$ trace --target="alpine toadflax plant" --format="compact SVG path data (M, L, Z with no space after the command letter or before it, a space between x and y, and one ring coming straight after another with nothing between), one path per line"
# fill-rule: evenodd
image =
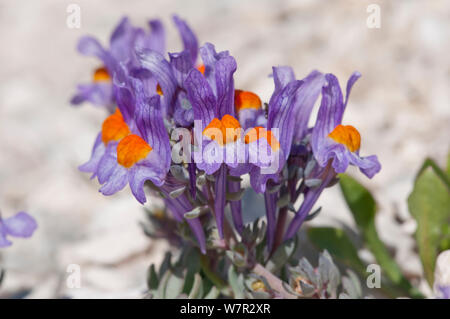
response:
M90 160L79 168L90 173L101 185L100 192L111 196L128 185L135 198L143 204L147 201L146 190L164 201L164 211L153 214L152 219L161 227L152 233L169 239L173 243L194 243L202 254L215 254L219 251L234 249L233 262L241 267L253 267L258 261L255 251L257 244L264 242L266 256L271 256L283 242L294 238L304 221L311 217L312 208L325 188L335 184L339 173L345 172L349 165L357 166L363 174L370 178L380 171L381 166L376 156L360 156L362 138L357 129L343 120L352 87L361 75L357 72L352 74L347 83L344 96L337 78L332 74L312 71L305 78L296 79L293 69L287 66L272 67L274 89L269 101L265 104L257 94L235 86L234 75L239 65L228 51L217 52L213 44L207 43L199 47L195 34L183 20L175 16L174 21L183 42L183 52L166 53L164 27L159 20L150 20L151 31L132 26L127 18L123 18L112 34L109 48L104 48L92 36L80 39L78 50L83 54L99 58L99 67L94 73L92 83L80 85L72 101L75 106L85 101L105 108L107 114L95 140ZM243 198L250 190L260 194L264 197L266 227L249 222L250 218L242 207ZM313 127L307 127L316 100L320 100L320 108ZM268 68L261 68L261 75L266 76ZM186 232L183 225L188 225L191 230ZM245 181L249 177L249 187ZM265 286L263 282L255 286Z

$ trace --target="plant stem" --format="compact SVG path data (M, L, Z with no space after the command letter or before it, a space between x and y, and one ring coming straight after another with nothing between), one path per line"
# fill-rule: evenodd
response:
M287 207L284 207L279 211L277 223L276 228L274 243L273 247L270 253L270 257L274 253L283 240L284 232L287 216Z

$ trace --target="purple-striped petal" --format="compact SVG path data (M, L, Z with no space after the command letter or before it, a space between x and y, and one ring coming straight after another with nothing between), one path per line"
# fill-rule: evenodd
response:
M8 235L15 237L19 237L26 238L31 237L34 232L37 228L37 223L35 219L28 214L24 212L20 212L15 215L11 217L4 219L0 220L0 223L2 223L5 231Z
M153 76L162 89L165 110L170 113L173 111L173 101L177 86L177 82L172 72L172 68L169 62L165 60L162 55L154 51L145 50L137 52L137 55L142 68L149 70Z
M216 100L212 90L210 86L201 72L193 68L189 73L185 81L185 87L187 91L188 98L193 108L194 112L194 120L201 120L201 132L203 132L204 128L208 125L215 116L214 112Z
M215 95L217 93L216 86L215 63L220 59L229 56L228 51L224 51L216 53L214 45L210 43L205 43L200 49L200 54L202 58L203 63L205 67L205 71L204 75L211 87Z
M77 50L82 54L88 56L92 56L97 57L103 61L107 58L108 53L107 52L101 45L98 41L98 40L90 36L83 36L79 41L77 46Z
M275 128L279 129L279 141L284 160L288 159L292 143L294 132L296 125L295 111L294 104L297 92L303 83L302 81L292 81L278 93L273 93L276 95L271 100L271 104L269 104L269 113L267 126L269 131Z
M320 94L325 83L325 76L321 73L317 71L313 71L302 81L304 82L297 92L295 104L296 122L296 128L294 136L294 140L299 142L303 139L306 134L308 130L308 124L313 107L316 101Z
M104 195L112 195L123 189L127 184L128 182L128 174L127 169L120 165L116 165L113 170L105 184L101 187L99 191Z
M166 40L165 31L164 27L162 23L159 19L149 20L149 25L151 29L150 35L147 38L146 48L157 52L163 55L166 51Z
M263 109L245 108L246 109L241 109L238 114L238 118L241 126L244 130L251 128L260 126L261 127L266 127L267 123L267 120L265 116L265 112Z
M102 82L98 83L81 84L77 86L77 92L71 99L71 105L77 106L85 102L91 103L95 106L107 107L110 111L113 110L114 97L112 84L109 82Z
M327 74L326 79L328 83L322 90L322 99L317 118L312 134L311 143L314 155L318 163L323 167L325 166L329 158L329 152L328 148L334 143L328 138L328 134L339 124L341 124L344 110L344 107L342 99L342 93L337 78L331 74Z
M185 51L189 52L191 59L191 64L194 65L197 59L198 51L198 41L194 33L185 21L179 18L178 16L174 15L173 18L175 24L178 29L179 32L183 42L184 48Z
M179 53L169 53L170 63L173 69L173 71L175 78L176 78L179 85L182 86L186 77L189 72L194 66L191 60L191 56L189 51L183 51Z
M146 201L146 196L144 190L144 183L148 180L152 181L155 185L160 186L163 184L166 173L159 170L157 166L158 162L152 161L152 165L137 164L130 168L128 174L128 179L131 191L137 200L143 205Z
M135 36L135 28L131 24L127 17L123 17L113 32L110 39L110 52L113 57L118 61L128 62L131 57Z
M92 177L93 179L96 175L97 169L100 161L105 153L106 148L105 147L103 141L102 143L102 138L101 133L99 133L94 144L89 161L79 166L79 170L83 172L93 173Z
M278 67L273 67L273 75L275 87L275 91L280 91L285 87L291 82L295 80L295 76L294 72L292 68L288 66L280 66Z
M117 162L117 142L110 142L106 147L105 151L98 164L98 167L96 173L99 183L103 184L108 181L111 175L119 164Z
M344 104L344 109L346 106L347 105L351 90L356 81L362 76L361 73L357 72L352 73L347 83L346 90L346 96Z
M215 71L217 94L217 102L215 111L216 117L221 118L226 114L234 116L234 82L233 75L236 70L237 66L235 59L231 55L226 57L222 58L216 63L215 67Z

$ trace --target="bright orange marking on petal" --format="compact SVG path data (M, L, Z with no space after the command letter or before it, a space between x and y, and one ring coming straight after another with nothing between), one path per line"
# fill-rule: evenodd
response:
M239 121L231 115L225 114L221 120L214 118L203 131L202 134L216 141L220 145L222 146L227 143L237 141L240 136L240 131L235 130L241 128ZM227 129L233 129L229 132L227 135ZM220 135L222 135L220 139Z
M357 151L360 147L361 142L361 138L360 134L357 129L350 125L345 126L343 125L338 125L328 136L336 142L344 145L352 152Z
M227 114L222 117L221 123L222 121L222 135L223 133L225 143L233 142L237 141L240 136L240 129L241 127L239 122L237 119L230 115Z
M139 135L131 134L122 139L119 143L117 147L117 162L121 165L127 168L131 167L139 161L143 159L152 151L152 147L143 139Z
M101 67L97 69L96 69L93 75L93 81L96 82L104 82L109 81L111 80L108 72L106 68L105 67Z
M262 104L262 103L259 97L255 94L249 91L235 90L235 97L234 99L236 112L238 112L242 109L251 108L257 109L261 108Z
M128 126L124 120L122 115L119 109L117 108L115 113L107 117L104 121L102 125L102 140L105 145L111 141L118 141L129 134L130 134L130 130L129 130Z
M267 130L263 127L255 127L251 129L250 129L245 136L245 143L248 144L256 141L260 139L261 138L265 138L268 143L274 151L275 151L279 150L280 146L279 142L278 141L272 132Z
M197 70L200 71L203 75L205 72L205 65L203 64L201 64L197 66Z
M158 83L156 87L156 92L161 96L163 96L163 92L161 87Z

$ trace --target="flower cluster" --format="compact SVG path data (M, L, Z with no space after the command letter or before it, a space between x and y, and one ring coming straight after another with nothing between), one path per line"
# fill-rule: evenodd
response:
M234 75L238 64L228 51L216 52L214 45L207 43L199 47L197 38L186 22L175 16L174 21L182 40L183 48L181 52L166 54L164 26L157 20L150 21L150 31L132 26L127 18L122 19L111 36L109 48L104 48L93 37L82 37L77 48L82 54L100 58L101 66L94 73L92 83L80 85L71 103L77 105L85 101L102 106L109 112L94 143L91 159L79 168L89 173L101 183L100 193L111 195L129 185L134 197L142 204L146 202L145 186L162 196L167 209L178 223L187 222L202 252L206 253L205 224L211 220L215 221L220 241L230 231L240 235L244 229L243 214L241 200L243 192L243 176L249 176L251 188L264 196L267 222L266 241L269 251L286 239L292 238L310 213L313 206L324 189L334 184L338 173L344 173L349 165L357 166L367 177L372 178L381 168L376 156L360 157L361 136L355 127L343 124L343 116L351 89L361 75L355 71L347 82L344 99L337 77L314 70L303 79L297 80L291 67L283 66L272 67L274 90L268 103L262 103L258 95L234 86ZM313 107L320 96L321 102L314 128L307 127ZM225 211L229 204L234 230L226 223ZM294 215L286 229L288 211L293 211ZM294 206L303 193L303 201L297 210Z

